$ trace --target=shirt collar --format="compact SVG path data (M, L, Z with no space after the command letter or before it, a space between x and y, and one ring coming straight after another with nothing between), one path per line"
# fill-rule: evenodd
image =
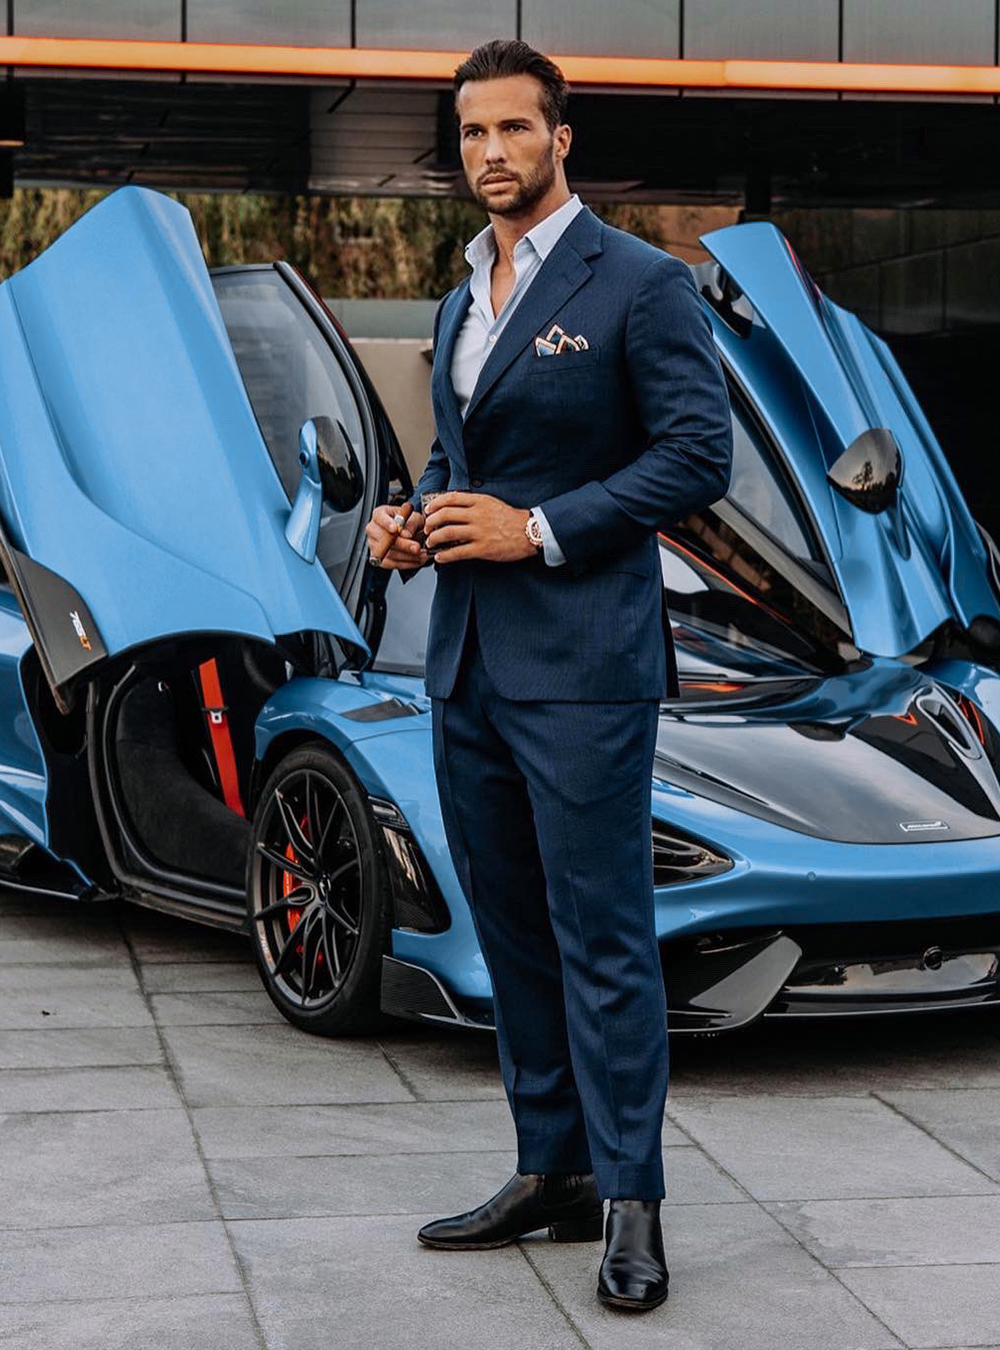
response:
M521 237L527 241L543 261L556 244L567 226L583 205L578 195L574 192L567 202L544 218ZM465 250L465 258L470 267L493 260L496 248L492 222L488 224L467 243Z

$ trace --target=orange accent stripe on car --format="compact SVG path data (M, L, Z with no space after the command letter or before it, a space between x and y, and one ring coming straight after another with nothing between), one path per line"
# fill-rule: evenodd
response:
M712 682L681 680L681 686L686 689L700 689L714 692L727 693L740 691L746 686L742 683L724 682Z
M0 66L262 75L448 82L467 50L324 47L256 44L46 37L32 36L0 36ZM994 65L805 61L730 58L715 60L568 55L554 56L569 81L577 86L694 87L725 89L841 90L925 94L1000 94L1000 68Z
M789 622L780 612L774 609L760 598L743 589L735 582L712 565L700 554L682 544L672 536L663 531L658 531L659 536L673 549L687 556L699 567L717 578L725 585L753 605L771 615L783 623Z
M894 720L898 720L912 726L918 726L919 724L917 717L911 712L906 712L908 713L892 715Z

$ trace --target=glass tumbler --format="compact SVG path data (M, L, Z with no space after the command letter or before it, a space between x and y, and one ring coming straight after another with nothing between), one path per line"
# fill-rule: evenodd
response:
M427 504L436 497L443 494L444 490L436 490L434 491L422 492L420 496L421 507L421 511L424 516L424 530L426 536L426 516ZM428 554L432 557L443 549L452 546L448 544L439 545L435 548L431 548L425 542L425 547Z

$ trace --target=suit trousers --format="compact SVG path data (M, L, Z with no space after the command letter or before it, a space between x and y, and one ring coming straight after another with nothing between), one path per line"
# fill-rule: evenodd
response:
M668 1077L666 1002L654 922L652 886L651 783L659 700L607 701L510 700L497 692L485 665L476 632L474 598L456 682L449 698L432 698L434 763L446 837L492 982L499 1064L516 1131L519 1173L593 1172L601 1198L662 1198L664 1193L661 1132Z

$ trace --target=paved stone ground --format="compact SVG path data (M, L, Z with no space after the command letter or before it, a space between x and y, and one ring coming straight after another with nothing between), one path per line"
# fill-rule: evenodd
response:
M593 1297L601 1244L560 1246L539 1235L497 1252L452 1254L423 1249L414 1234L426 1219L466 1208L493 1193L514 1170L514 1139L490 1037L401 1025L377 1038L324 1043L281 1022L259 986L246 943L136 909L34 902L7 895L0 902L0 1343L24 1350L279 1350L469 1350L641 1350L886 1350L890 1347L1000 1347L1000 1020L990 1014L905 1019L892 1025L767 1026L735 1039L672 1043L672 1083L662 1138L669 1196L662 1213L673 1285L668 1303L642 1318L606 1312Z

